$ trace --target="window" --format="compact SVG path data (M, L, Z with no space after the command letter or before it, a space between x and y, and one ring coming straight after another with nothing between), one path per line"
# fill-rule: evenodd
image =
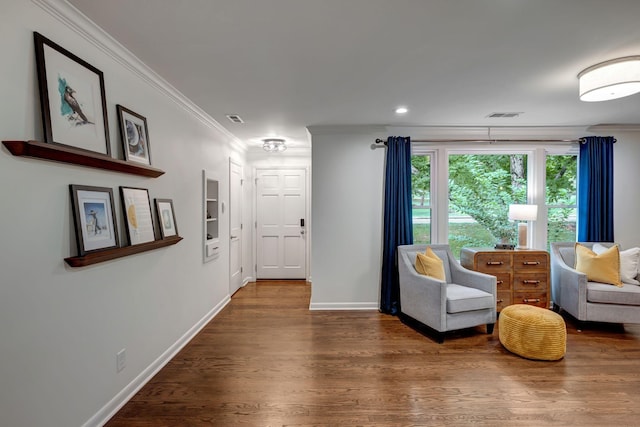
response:
M508 220L508 209L510 204L527 203L527 154L514 153L512 154L450 154L448 166L449 170L448 187L449 201L448 224L448 241L453 253L458 256L462 247L492 247L497 243L514 244L517 239L516 225Z
M431 193L431 164L432 156L428 154L426 155L413 155L411 160L412 164L412 206L414 243L431 243Z
M547 250L551 242L576 241L577 193L577 155L546 155L546 190L545 188L547 215Z
M561 144L539 145L520 143L480 146L462 142L456 145L412 144L412 177L414 243L448 243L455 257L459 257L461 247L492 247L501 240L513 244L517 243L517 224L508 220L508 206L513 203L530 203L539 204L538 219L529 224L529 246L540 248L552 241L574 241L576 233L577 165L577 148L575 144Z

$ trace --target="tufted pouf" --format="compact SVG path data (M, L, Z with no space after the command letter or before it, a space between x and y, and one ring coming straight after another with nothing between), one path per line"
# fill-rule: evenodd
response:
M560 315L550 310L526 304L516 304L505 307L499 314L499 340L506 349L525 358L540 360L558 360L565 356L566 348L566 328L564 320Z

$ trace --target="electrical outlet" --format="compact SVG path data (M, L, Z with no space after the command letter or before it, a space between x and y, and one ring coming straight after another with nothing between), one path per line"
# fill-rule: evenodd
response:
M123 349L119 351L116 355L116 366L117 372L121 372L126 366L126 350L124 347Z

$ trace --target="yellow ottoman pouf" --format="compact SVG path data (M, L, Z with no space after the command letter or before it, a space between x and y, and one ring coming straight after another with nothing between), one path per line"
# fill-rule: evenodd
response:
M525 358L540 360L558 360L565 356L566 348L566 327L563 318L553 311L534 306L523 304L516 304L505 307L499 314L499 340L506 349Z

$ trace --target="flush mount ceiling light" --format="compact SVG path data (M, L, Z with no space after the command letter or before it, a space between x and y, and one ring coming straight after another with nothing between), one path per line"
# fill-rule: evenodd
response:
M408 112L408 108L406 107L401 107L403 106L395 108L395 113L398 114L406 114Z
M603 101L625 97L640 92L640 56L630 56L603 62L590 67L584 70L578 74L580 100L590 102Z
M288 148L285 144L285 140L280 138L268 138L263 140L263 149L268 152L282 152Z

